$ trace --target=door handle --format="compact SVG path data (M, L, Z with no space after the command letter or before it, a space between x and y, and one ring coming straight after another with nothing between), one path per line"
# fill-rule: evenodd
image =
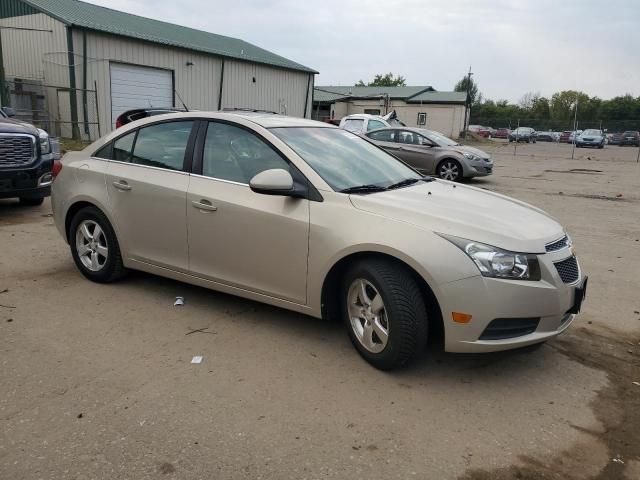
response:
M125 181L121 180L122 181L115 181L113 182L113 186L118 189L124 191L129 191L133 188Z
M192 201L192 206L197 209L204 211L217 211L217 207L213 205L209 201L205 200L202 200L198 201Z

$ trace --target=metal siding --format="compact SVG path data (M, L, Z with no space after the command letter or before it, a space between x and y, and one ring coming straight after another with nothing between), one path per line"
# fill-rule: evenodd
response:
M6 77L13 77L35 79L43 79L45 75L43 57L46 52L66 52L66 34L64 24L44 14L23 15L0 19L0 26L7 27L15 27L45 30L49 30L53 32L27 31L4 29L0 29L2 37L3 55ZM63 82L64 87L68 85L68 75L64 78L54 78L55 82Z
M274 68L254 63L234 61L226 59L225 63L223 97L222 102L222 108L248 108L268 110L298 117L303 117L309 74L301 72ZM256 82L252 82L255 76Z
M175 85L178 94L175 99L176 106L182 107L178 95L183 99L189 109L206 110L217 110L221 64L221 58L196 53L188 51L91 31L87 31L87 54L89 58L87 70L88 89L94 89L94 81L97 81L101 134L111 131L111 111L110 62L125 63L174 71ZM82 33L74 29L74 47L77 55L82 55ZM82 79L82 69L78 67L76 75L80 86ZM186 62L192 62L194 66L186 66Z

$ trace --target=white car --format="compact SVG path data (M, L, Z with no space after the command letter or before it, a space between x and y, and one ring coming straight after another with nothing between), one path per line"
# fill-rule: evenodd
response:
M384 116L368 114L353 114L343 117L340 122L339 127L354 133L363 134L377 129L395 126L405 126L402 122L397 119L395 111L393 111Z
M389 369L402 366L423 352L430 331L442 329L447 352L487 352L541 343L565 331L580 309L587 284L563 227L540 209L489 191L424 176L361 136L325 123L271 114L208 112L187 112L155 116L132 122L54 163L52 201L55 223L82 275L96 282L113 282L134 268L318 317L341 317L358 352L376 368Z

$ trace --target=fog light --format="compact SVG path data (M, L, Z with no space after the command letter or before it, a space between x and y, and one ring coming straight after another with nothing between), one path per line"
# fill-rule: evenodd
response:
M452 312L452 317L453 321L457 323L466 324L470 322L472 318L472 315L459 312Z

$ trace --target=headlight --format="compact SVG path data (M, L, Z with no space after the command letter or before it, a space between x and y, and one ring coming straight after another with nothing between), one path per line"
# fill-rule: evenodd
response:
M39 135L39 142L42 155L43 154L47 154L51 152L51 147L48 134L44 130L40 129L38 129Z
M537 256L533 254L518 253L508 251L492 246L458 237L441 234L439 235L457 246L471 258L478 268L483 276L487 277L508 279L529 280L535 281L540 280L540 270Z
M476 155L467 152L463 153L463 155L464 157L470 160L475 160L479 158L475 156Z

